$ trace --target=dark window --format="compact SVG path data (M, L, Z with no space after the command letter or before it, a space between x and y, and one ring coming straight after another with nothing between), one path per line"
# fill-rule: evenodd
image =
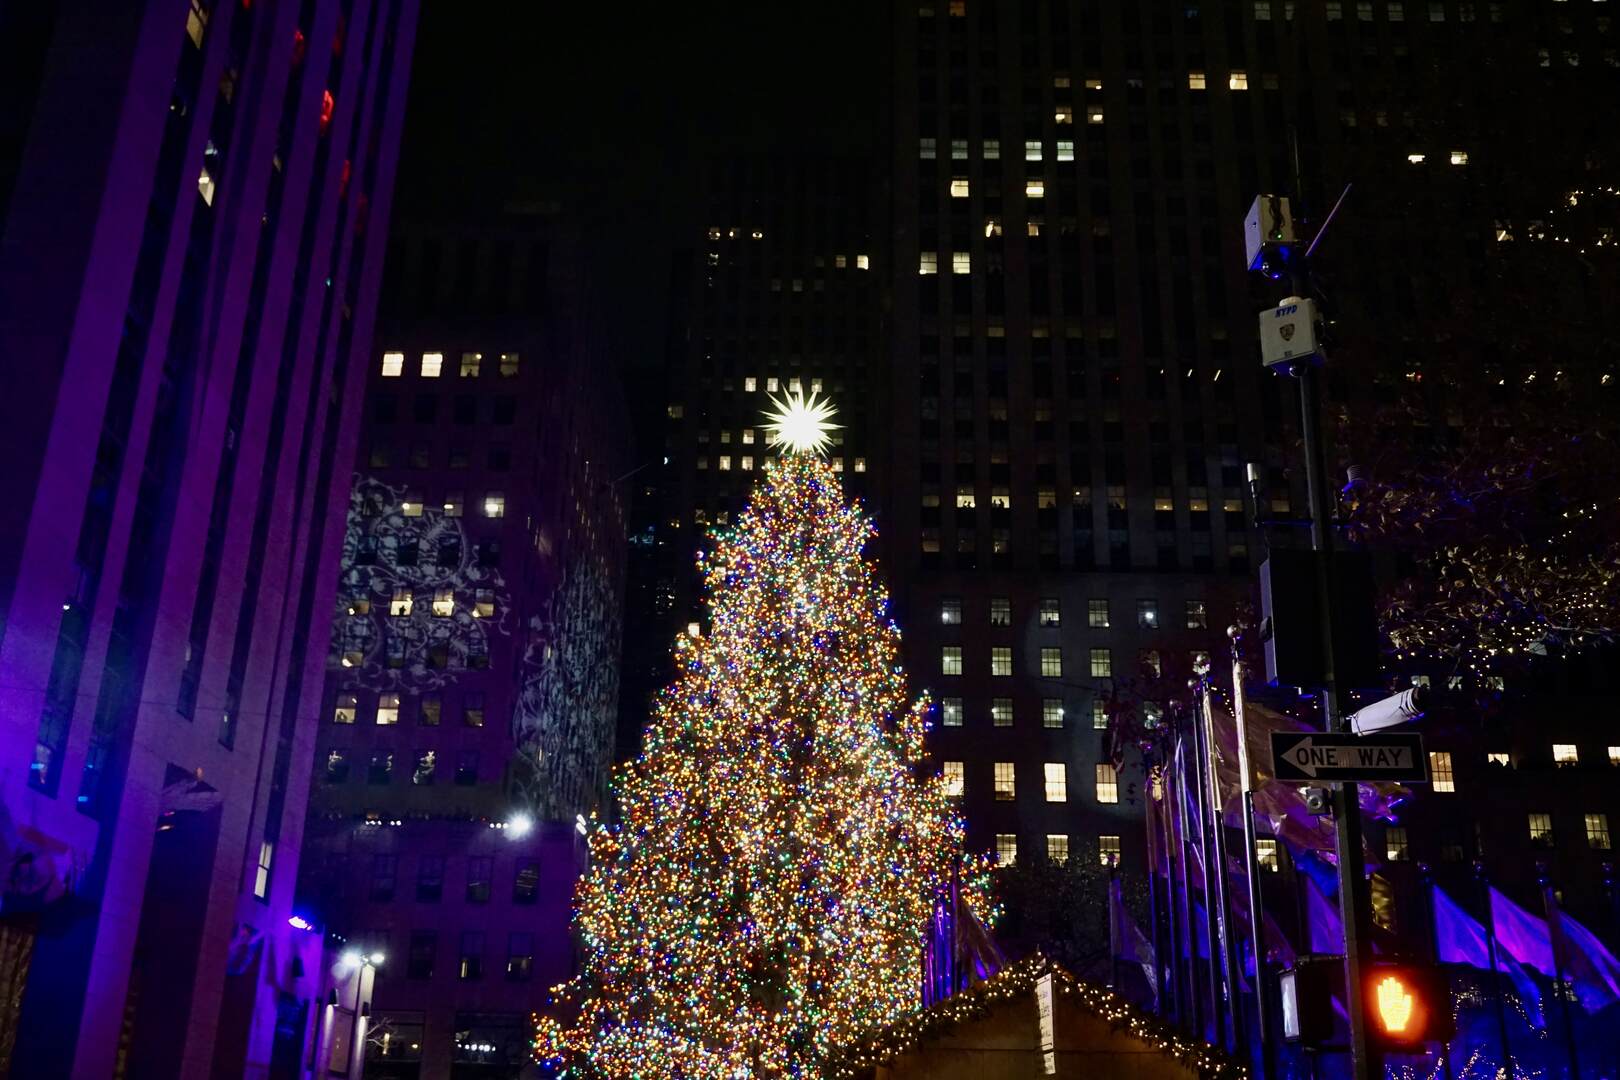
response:
M441 899L443 886L445 864L443 856L433 855L422 855L418 865L418 875L416 885L416 899L420 902L437 902Z
M476 400L472 395L461 394L455 396L453 403L453 415L454 423L458 425L473 425L476 421ZM455 451L451 450L453 456Z
M493 422L500 425L507 425L514 422L516 411L516 398L509 395L501 395L493 401Z
M539 860L530 858L518 860L514 882L513 902L519 904L534 904L538 893Z
M455 780L456 784L462 786L471 786L477 783L478 763L478 753L474 751L462 751L458 759Z
M464 981L471 981L481 979L483 974L484 935L480 932L466 931L461 934L459 966L459 978Z
M376 750L371 753L368 771L368 783L374 785L385 785L390 782L393 762L393 752L389 750Z
M433 978L437 947L437 932L430 930L411 931L407 964L407 977L414 979L429 979Z
M422 394L415 398L413 406L413 419L418 423L432 423L436 420L437 408L437 396L429 394Z
M488 466L491 471L504 472L509 470L511 461L511 452L509 446L497 444L488 447Z
M528 982L532 972L534 951L533 946L533 934L526 932L511 932L509 936L508 958L506 969L506 977L508 981L521 982Z
M395 896L397 876L397 856L389 854L378 854L373 857L373 869L369 897L371 901L380 903L391 902Z
M325 778L328 783L341 783L347 781L350 770L350 752L346 749L332 748L327 751Z
M475 856L468 859L466 899L470 903L486 903L490 899L493 858L486 856Z

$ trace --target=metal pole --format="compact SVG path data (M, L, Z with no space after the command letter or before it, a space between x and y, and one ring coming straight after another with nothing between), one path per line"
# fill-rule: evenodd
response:
M1241 634L1235 625L1230 632L1233 685L1233 708L1238 746L1241 798L1244 821L1245 869L1250 920L1251 942L1255 963L1256 1030L1261 1049L1261 1076L1266 1079L1275 1075L1275 1050L1269 1029L1270 975L1266 960L1263 901L1260 881L1257 838L1243 689L1244 674L1239 649Z
M1570 993L1565 979L1563 963L1559 946L1559 929L1557 925L1560 915L1552 890L1545 863L1538 865L1538 874L1544 906L1544 915L1548 926L1550 948L1553 958L1555 979L1554 988L1559 1000L1565 1035L1566 1049L1570 1067L1571 1080L1580 1080L1581 1075L1569 1003Z
M1186 982L1193 1030L1199 1038L1204 1038L1206 1031L1203 1018L1203 1003L1198 987L1196 910L1192 887L1189 828L1187 767L1189 759L1184 740L1184 734L1178 722L1177 739L1177 811L1179 819L1181 843L1180 862L1182 872L1184 919L1188 976Z
M1203 729L1204 745L1202 759L1209 802L1209 826L1215 865L1215 897L1211 904L1218 904L1219 934L1227 988L1232 1052L1248 1055L1241 984L1241 962L1235 946L1229 887L1229 873L1223 800L1216 760L1216 739L1210 686L1206 676L1203 697Z
M1231 1000L1222 993L1225 980L1223 958L1217 922L1220 912L1216 891L1219 875L1212 866L1214 857L1207 806L1208 788L1204 774L1207 761L1202 735L1203 725L1201 716L1193 721L1193 772L1194 788L1197 792L1203 888L1206 920L1205 933L1209 955L1208 968L1214 1037L1213 1042L1223 1047L1227 1045L1226 1033L1231 1014ZM1204 706L1203 695L1208 690L1200 679L1199 706L1201 714Z
M1491 895L1491 888L1482 862L1476 861L1475 866L1476 879L1480 883L1484 906L1488 953L1495 999L1498 1030L1503 1059L1502 1066L1510 1078L1515 1074L1515 1070L1505 1013L1504 992L1501 982L1500 966L1494 920L1494 906Z
M1115 910L1117 904L1122 904L1122 897L1116 899L1117 859L1110 855L1107 891L1107 906L1110 924L1110 988L1118 990L1120 986L1119 954L1124 944L1121 935L1122 912Z
M1146 816L1147 848L1149 855L1149 871L1148 876L1151 942L1153 952L1152 965L1154 976L1150 988L1153 993L1155 1014L1161 1018L1167 1013L1162 991L1165 983L1160 966L1162 951L1160 943L1160 910L1158 876L1153 870L1152 863L1158 851L1157 837L1154 822L1155 815L1151 800L1152 796L1150 791Z
M1439 944L1437 919L1434 903L1434 886L1431 869L1427 863L1419 863L1420 878L1425 892L1425 900L1423 908L1427 916L1431 961L1438 971L1441 962ZM1442 1041L1440 1045L1441 1062L1446 1080L1452 1080L1452 1071L1451 1048L1449 1041ZM1447 979L1447 996L1446 1007L1451 1008L1450 979L1448 974Z

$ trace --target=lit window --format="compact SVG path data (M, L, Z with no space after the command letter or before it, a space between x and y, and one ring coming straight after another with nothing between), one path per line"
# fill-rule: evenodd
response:
M476 377L480 374L482 357L482 353L472 352L462 352L460 359L459 373L460 377Z
M499 358L499 374L504 377L514 377L519 373L520 363L520 353L500 353Z
M1327 20L1331 22L1342 21L1343 13L1343 5L1342 0L1327 0L1326 7Z
M436 378L441 375L444 357L442 353L433 352L422 354L420 373L422 377Z
M1044 628L1052 628L1059 627L1061 623L1061 613L1060 602L1058 598L1044 598L1040 601L1039 618L1039 625Z
M1063 727L1064 710L1061 699L1043 699L1042 706L1042 713L1043 727L1050 729L1059 729Z
M200 172L198 183L199 194L204 200L206 204L211 205L217 187L216 183L206 165Z
M741 440L744 445L754 445L756 440L754 428L743 429ZM753 379L748 381L752 383Z
M489 618L495 616L495 601L494 590L489 588L479 588L475 590L475 598L473 608L473 615L478 618Z
M1432 779L1432 791L1437 792L1455 792L1456 788L1452 765L1452 757L1450 751L1429 751L1429 760Z
M1488 752L1486 756L1488 764L1506 767L1511 767L1510 756L1508 752Z
M464 512L464 494L459 491L446 492L443 504L443 511L446 517L462 517Z
M959 798L963 796L965 787L964 763L960 761L944 761L942 774L944 795L949 798Z
M718 469L721 471L731 471L731 455L720 455L717 460Z
M1260 869L1267 872L1278 872L1280 868L1278 841L1272 838L1256 838L1256 849L1257 863Z
M1038 162L1042 160L1043 149L1042 144L1039 140L1030 140L1025 142L1025 158L1026 162Z
M957 160L964 161L968 159L968 141L965 139L953 139L951 142L951 156L952 160Z
M1095 794L1097 803L1112 804L1118 803L1118 786L1116 768L1112 763L1100 763L1095 766Z
M1138 626L1147 629L1158 629L1157 601L1152 599L1141 599L1137 603Z
M1059 162L1071 162L1075 160L1074 142L1071 140L1058 140L1056 144L1056 157Z
M1554 763L1559 766L1573 766L1578 764L1578 750L1576 744L1554 743L1552 747Z
M1404 827L1394 826L1388 826L1385 830L1385 852L1387 861L1407 861L1409 857L1409 844L1407 831Z
M1108 628L1110 624L1109 600L1093 598L1088 600L1088 626L1092 628Z
M699 622L693 621L687 624L686 633L689 638L698 638L701 634L701 628Z
M998 727L1010 727L1013 723L1013 706L1011 698L997 697L992 700L991 710L993 726Z
M1067 861L1069 856L1069 836L1065 834L1046 834L1046 851L1048 859L1056 863L1063 863Z
M1411 164L1422 164L1426 159L1426 154L1419 152L1415 152L1407 154L1407 161Z
M1449 163L1454 166L1464 166L1468 164L1468 153L1464 150L1452 150L1449 155Z
M1245 91L1249 89L1247 72L1241 71L1232 71L1229 75L1229 89L1235 91Z
M385 377L400 377L403 373L404 354L400 352L385 352L383 356L381 374Z
M1016 834L997 833L995 837L996 858L999 865L1005 867L1013 866L1016 862L1017 850Z
M952 273L959 275L965 275L971 273L971 258L969 252L952 252Z
M1093 698L1092 707L1093 730L1106 730L1108 726L1108 712L1106 702L1099 697Z
M1116 835L1099 835L1098 840L1099 860L1101 867L1108 868L1119 866L1121 855L1120 837Z
M469 692L464 695L463 702L463 713L465 727L483 727L485 719L484 696L479 692Z
M976 504L975 494L971 486L963 486L958 488L955 498L956 507L962 509L972 509Z
M757 377L750 376L743 379L743 388L745 392L755 392L757 387ZM838 258L842 259L842 255Z
M1188 85L1190 90L1202 90L1206 89L1206 77L1204 72L1189 72L1188 79Z
M670 419L679 419L683 418L684 412L683 404L673 403L667 406L667 414Z
M404 517L421 517L424 511L424 501L421 491L414 489L407 489L402 499L401 506L401 511Z
M1272 16L1270 0L1257 0L1254 4L1254 17L1256 21L1270 21Z
M454 611L453 589L446 587L442 587L435 590L434 598L432 602L432 614L438 617L450 617Z
M1103 83L1101 79L1096 77L1089 77L1085 79L1085 88L1089 91L1101 91L1103 88Z
M743 471L752 471L754 467L754 458L750 455L745 455L740 458L740 469Z
M262 900L267 897L270 883L274 852L274 842L267 839L261 841L257 862L255 878L254 893L255 898Z
M1092 647L1090 651L1090 676L1097 678L1110 678L1112 673L1111 654L1109 649L1105 647Z
M941 623L945 625L959 625L962 620L962 609L960 597L945 597L941 599L940 618Z
M867 470L867 463L865 457L856 457L853 462L853 470L857 473L865 473Z
M970 184L968 178L964 177L954 177L950 182L950 187L949 192L951 197L956 198L967 198L970 194Z
M856 268L859 270L868 270L870 266L869 256L864 254L860 254L856 256Z
M337 695L333 715L333 722L339 724L355 724L358 708L358 696L351 693Z
M1065 105L1058 105L1055 110L1054 119L1055 123L1062 124L1072 124L1073 120L1073 111L1072 107Z
M1044 765L1045 801L1050 802L1067 802L1067 782L1066 765L1062 763L1048 763Z
M932 137L921 137L919 143L919 157L924 160L934 160L937 156L937 140Z
M959 675L963 674L962 663L962 648L958 646L943 646L941 657L941 670L943 675Z
M209 17L209 11L203 0L191 0L186 23L186 32L195 47L202 48L203 41Z
M1390 0L1387 7L1388 18L1390 22L1404 22L1404 3L1399 0Z
M504 518L506 504L504 494L500 492L488 492L483 502L484 515L488 518Z
M996 801L1012 801L1015 797L1015 781L1014 764L1010 762L995 762L994 767L994 792Z
M1102 125L1105 121L1105 117L1104 110L1101 106L1093 105L1087 107L1086 111L1088 124L1095 125Z
M1186 618L1186 625L1188 629L1207 629L1207 610L1205 601L1199 600L1189 600L1185 602Z
M391 598L389 612L390 616L410 616L413 605L413 593L410 588L402 587L396 587Z
M946 697L941 700L941 711L943 726L956 727L962 726L964 713L963 702L960 697Z
M1590 813L1584 815L1584 824L1589 848L1596 850L1610 850L1611 844L1609 828L1606 814L1600 813Z
M1552 847L1554 843L1550 813L1529 813L1527 817L1530 840L1533 846L1542 847Z
M1000 155L999 150L999 139L986 139L983 143L983 157L987 160L999 160Z
M1012 649L1007 646L996 646L991 649L991 676L1010 677L1012 673Z
M919 275L929 275L938 273L938 256L936 252L926 251L920 253Z
M990 625L1003 627L1011 625L1010 599L1005 597L992 597L990 603L990 613L989 617Z
M1055 678L1062 676L1062 664L1061 649L1056 647L1042 647L1040 651L1040 673L1042 677Z
M1608 746L1607 751L1608 761L1611 766L1620 767L1620 746Z

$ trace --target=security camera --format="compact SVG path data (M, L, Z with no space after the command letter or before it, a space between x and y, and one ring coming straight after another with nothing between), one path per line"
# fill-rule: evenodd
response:
M1319 816L1327 815L1332 812L1330 789L1319 787L1306 787L1302 792L1306 808L1309 813Z
M1428 692L1426 687L1418 685L1362 708L1348 717L1350 730L1359 735L1386 729L1418 719L1423 715L1427 704Z

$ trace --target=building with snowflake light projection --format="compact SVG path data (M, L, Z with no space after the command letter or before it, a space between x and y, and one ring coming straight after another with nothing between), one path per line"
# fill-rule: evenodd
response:
M609 362L595 352L574 233L545 211L493 213L486 222L402 226L394 238L345 537L316 758L302 892L313 916L347 940L386 957L377 977L366 1072L374 1076L505 1075L527 1058L527 1017L573 966L568 903L585 854L576 823L602 807L613 750L624 551L622 407Z

